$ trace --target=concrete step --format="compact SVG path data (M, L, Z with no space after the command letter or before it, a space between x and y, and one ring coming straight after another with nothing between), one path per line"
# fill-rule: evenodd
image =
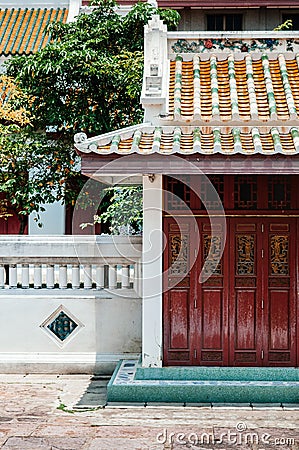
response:
M279 403L299 404L299 384L298 369L288 368L221 368L217 367L175 368L152 368L148 369L140 368L138 361L131 360L129 361L120 361L107 387L107 396L108 402L147 402L208 403Z

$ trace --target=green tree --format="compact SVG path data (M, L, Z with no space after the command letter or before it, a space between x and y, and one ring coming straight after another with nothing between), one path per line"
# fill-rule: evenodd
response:
M74 169L77 156L66 140L49 138L45 133L34 131L31 125L33 117L29 110L31 106L33 99L22 91L12 78L2 75L0 79L0 89L2 93L0 100L0 203L0 219L2 220L12 215L10 212L14 212L19 219L20 224L19 233L23 234L26 223L26 216L36 211L36 220L40 221L38 213L42 210L41 204L67 198L71 201L70 195L74 195L74 190L70 191L66 190L66 183L71 179L77 179L78 173Z
M0 190L6 202L18 217L20 224L19 233L23 234L27 222L26 218L30 213L35 212L38 225L42 225L39 219L39 212L45 210L41 207L41 203L51 203L58 200L65 201L67 179L78 176L74 168L76 155L65 141L51 139L44 134L34 132L29 128L23 129L16 125L0 125L0 158L1 162L0 175Z
M0 190L6 194L8 199L15 207L20 218L34 211L39 212L38 203L51 202L65 196L66 202L74 202L75 190L68 188L75 183L79 189L84 180L72 170L71 163L75 159L71 148L74 134L80 130L90 134L99 134L142 121L143 113L139 103L142 82L143 66L143 40L144 26L153 15L158 13L171 29L175 29L180 15L175 11L157 9L147 3L141 2L136 4L127 16L123 17L117 13L117 6L114 0L103 0L92 4L98 5L91 13L79 15L75 22L65 24L56 23L51 26L51 43L36 54L11 58L7 64L7 73L15 78L23 90L29 95L31 100L28 106L32 113L31 122L34 130L42 130L51 129L59 140L50 140L37 133L29 138L24 132L10 129L3 133L1 147L3 155L2 174ZM117 202L117 192L111 197ZM89 201L87 192L85 200Z
M109 197L109 203L105 211L99 216L95 216L95 222L104 223L109 224L111 233L114 234L140 234L142 231L142 186L121 186L117 187L104 189L104 193Z
M143 70L143 28L153 14L159 13L171 29L177 25L179 18L177 11L165 10L161 11L146 3L137 3L126 17L117 14L116 3L112 0L103 0L98 2L92 13L79 15L76 21L66 24L56 23L51 26L52 42L38 53L28 56L15 57L9 60L7 69L9 75L14 76L19 82L21 87L33 97L32 107L35 117L33 123L36 128L43 129L48 126L71 135L81 130L91 134L99 134L142 121L143 114L139 102Z

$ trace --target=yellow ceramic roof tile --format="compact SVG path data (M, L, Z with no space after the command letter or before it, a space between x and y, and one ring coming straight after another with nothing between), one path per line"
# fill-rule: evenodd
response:
M199 69L199 95L200 101L198 105L201 112L196 114L197 119L208 122L214 117L215 111L221 121L226 122L237 120L248 122L253 119L264 122L273 119L285 122L294 118L298 120L299 102L299 78L298 65L296 59L286 60L281 61L278 55L271 55L271 59L262 54L256 59L252 59L250 55L243 55L235 60L231 54L219 60L214 56L207 60L207 55L193 55L193 60L182 60L182 68L181 87L179 87L180 107L180 117L174 115L175 65L175 61L170 61L169 98L169 115L167 120L174 118L183 122L192 122L194 118L194 105L195 101L194 84L195 76L194 63ZM256 107L256 117L253 116ZM197 57L198 62L194 62Z
M36 52L45 46L49 40L49 36L47 32L47 26L52 22L61 22L65 23L67 19L68 10L64 8L50 9L15 9L0 9L0 54L5 56L17 54L27 54Z
M285 154L299 154L299 128L292 128L282 131L275 128L267 128L263 131L249 127L245 130L227 127L221 130L209 127L189 127L185 133L181 127L164 127L164 129L152 127L152 132L148 131L143 132L139 128L140 138L137 145L134 145L134 138L124 139L119 138L118 143L112 146L106 143L102 146L98 144L97 149L97 153L101 154L114 153L122 154L137 153L145 155L153 153L168 154L177 153L183 155L189 155L193 153L208 154L214 154L221 153L228 156L239 154L247 155L258 154L266 155ZM258 130L258 140L260 144L256 142L255 130Z

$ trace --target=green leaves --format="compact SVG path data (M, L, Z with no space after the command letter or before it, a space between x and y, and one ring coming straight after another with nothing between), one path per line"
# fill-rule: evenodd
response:
M28 128L24 129L13 126L6 126L0 125L0 158L1 162L0 173L0 192L3 193L9 205L12 206L22 222L22 217L41 210L41 203L51 203L59 199L64 199L67 179L78 174L74 171L74 163L76 156L71 148L65 140L55 140L51 139L42 133L37 133ZM73 196L77 195L74 191Z
M34 55L11 58L7 63L8 74L17 80L30 101L27 105L33 130L8 128L0 130L0 189L21 219L32 212L41 210L39 204L62 199L67 203L74 204L77 194L84 183L83 177L74 169L77 158L72 147L73 135L80 130L92 135L104 133L140 122L144 114L139 104L142 83L143 65L143 46L144 26L154 14L159 14L171 29L175 28L179 19L178 12L167 10L159 10L145 2L138 2L126 17L116 13L117 6L114 0L102 0L91 3L98 6L90 14L80 14L74 23L55 23L50 26L51 43ZM119 232L119 225L124 224L139 233L141 227L141 191L137 188L121 188L113 191L113 200L102 219L110 222L112 231ZM49 139L45 133L46 128L55 130L55 139ZM86 204L90 201L87 194Z
M142 209L142 186L119 186L121 187L108 188L103 191L110 199L110 200L105 212L100 215L95 217L95 222L100 222L109 223L111 234L140 234L142 230L142 222L143 218Z
M43 129L47 126L55 126L59 130L70 135L82 130L90 134L99 134L139 122L143 114L139 102L142 82L143 62L143 44L144 26L153 15L159 13L172 29L177 25L179 16L176 11L158 10L146 2L138 2L125 17L117 14L117 6L113 0L103 0L92 3L98 5L92 13L79 15L76 21L67 24L55 23L50 28L52 40L50 44L38 53L28 56L11 58L8 63L8 73L18 79L22 88L33 96L32 110L35 117L33 123L36 129Z

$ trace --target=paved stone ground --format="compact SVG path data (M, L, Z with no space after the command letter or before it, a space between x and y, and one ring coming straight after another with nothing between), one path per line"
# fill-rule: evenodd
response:
M299 449L299 406L284 405L283 409L280 405L244 405L240 406L180 405L122 405L112 404L102 407L105 403L105 386L107 381L100 378L91 380L89 376L81 375L62 376L46 375L0 375L0 448L6 449L35 450L136 450L231 449L244 450Z

